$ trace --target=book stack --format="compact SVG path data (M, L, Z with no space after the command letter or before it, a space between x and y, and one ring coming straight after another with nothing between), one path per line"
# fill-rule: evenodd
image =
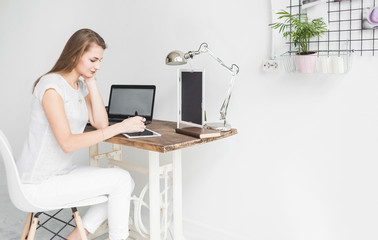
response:
M213 137L217 137L221 135L219 131L208 129L197 127L185 127L181 128L176 128L176 133L178 133L188 135L194 137L200 138L200 139Z

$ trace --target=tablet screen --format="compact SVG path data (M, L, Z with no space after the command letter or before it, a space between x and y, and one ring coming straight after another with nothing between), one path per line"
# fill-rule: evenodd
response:
M179 111L180 117L180 122L198 125L198 126L202 126L204 123L204 79L203 74L205 73L201 70L180 70L179 98L179 105L180 109Z
M126 133L123 133L124 136L128 138L133 138L150 137L157 137L162 135L158 133L146 128L143 132Z

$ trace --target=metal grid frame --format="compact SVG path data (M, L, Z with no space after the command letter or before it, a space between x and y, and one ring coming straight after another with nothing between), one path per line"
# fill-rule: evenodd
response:
M328 8L327 12L328 16L328 31L321 38L319 37L310 41L310 49L315 49L318 53L327 55L334 54L339 55L352 52L358 52L361 56L367 54L374 56L378 53L378 35L375 33L376 29L363 29L362 26L364 7L376 7L376 0L347 0L339 2L335 2L334 0L328 0L326 3ZM290 0L290 5L287 6L289 14L303 13L301 2L301 0ZM295 53L291 39L285 43L289 45L289 53Z

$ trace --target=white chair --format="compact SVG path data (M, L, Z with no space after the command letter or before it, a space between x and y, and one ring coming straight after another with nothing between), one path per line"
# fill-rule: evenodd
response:
M105 202L108 200L107 196L100 196L85 200L64 205L57 205L53 207L49 207L38 205L28 200L24 193L12 152L11 147L6 137L0 129L0 152L4 162L5 166L9 195L12 202L19 210L29 213L27 217L26 223L21 236L20 240L33 240L36 232L37 227L42 227L54 234L53 238L57 236L64 239L59 233L62 229L57 232L51 230L39 223L39 217L41 214L45 214L50 217L46 222L51 219L62 221L54 216L43 212L65 209L70 208L73 216L70 221L64 223L73 227L75 227L70 223L73 219L80 232L82 240L87 240L85 232L79 213L75 207L89 206Z

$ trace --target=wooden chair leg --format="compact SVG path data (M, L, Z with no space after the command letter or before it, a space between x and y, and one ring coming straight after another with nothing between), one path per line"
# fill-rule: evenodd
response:
M35 235L39 220L38 215L35 215L32 220L31 226L28 234L27 240L34 240Z
M81 218L77 209L75 208L71 208L71 211L74 218L75 224L76 225L78 229L82 240L88 240L87 235L82 222Z
M33 213L29 212L31 213L28 213L25 225L23 229L22 236L21 234L20 240L26 240L26 238L30 229L31 223L33 217Z

